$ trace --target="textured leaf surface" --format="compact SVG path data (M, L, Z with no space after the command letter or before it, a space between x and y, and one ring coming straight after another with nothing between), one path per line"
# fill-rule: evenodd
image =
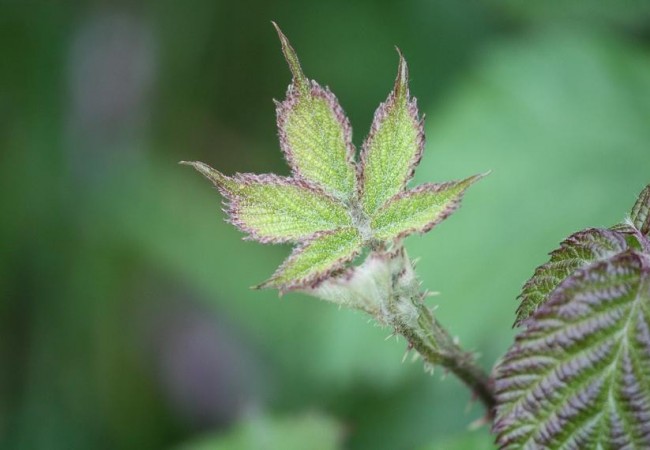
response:
M362 147L362 178L362 203L364 211L371 216L390 199L404 188L413 175L415 168L420 161L424 145L423 123L419 118L415 99L410 97L408 86L408 68L400 52L400 62L394 88L385 102L376 110L370 133Z
M628 252L580 270L561 284L548 301L540 306L496 370L495 384L498 406L494 428L501 449L650 449L650 270L645 256L632 252Z
M533 276L524 286L520 295L521 302L518 308L515 325L519 325L529 317L539 306L545 302L556 287L566 278L580 268L613 256L627 249L628 244L624 233L603 229L588 229L572 235L560 244L560 248L552 252L549 262L537 268Z
M648 185L640 194L631 212L630 218L633 225L644 235L648 236L650 233L650 185Z
M278 288L283 291L314 285L335 270L341 268L345 262L349 261L360 252L362 241L357 228L346 228L321 234L306 243L296 248L286 261L282 264L270 280L258 286L260 288Z
M356 194L356 172L354 160L355 150L351 140L351 127L348 120L333 93L326 88L322 88L314 81L310 82L303 73L295 52L282 32L278 29L282 44L283 52L293 74L293 81L288 90L286 100L276 105L277 119L281 147L289 164L295 174L315 183L337 197L343 199L348 199Z
M438 184L426 184L414 189L397 195L378 211L371 221L374 237L381 240L388 240L409 235L415 232L425 232L443 220L456 210L465 191L469 186L482 177L482 175L476 175L461 181Z
M325 193L303 181L272 175L260 175L242 174L231 177L227 177L203 163L194 162L190 164L214 183L229 201L228 212L231 222L254 239L264 242L287 242L305 239L319 232L332 230L351 225L351 219L345 207Z

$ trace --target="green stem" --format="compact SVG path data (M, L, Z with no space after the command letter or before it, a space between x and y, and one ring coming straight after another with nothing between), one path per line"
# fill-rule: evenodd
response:
M423 302L424 295L419 291L417 280L413 280L395 291L389 305L388 323L400 334L406 339L410 347L417 351L427 363L444 367L460 379L482 403L487 411L486 417L490 422L493 418L496 401L489 375L476 363L474 355L462 349L448 332L436 319L429 308ZM404 267L412 265L404 254Z

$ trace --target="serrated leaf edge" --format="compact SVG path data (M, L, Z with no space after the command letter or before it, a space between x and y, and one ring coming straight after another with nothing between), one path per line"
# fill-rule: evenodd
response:
M306 94L311 98L319 98L325 101L333 113L335 118L342 127L345 146L345 162L354 175L358 177L355 159L356 150L352 142L352 128L349 120L334 93L327 87L322 87L314 80L308 81L311 87L307 92L295 89L293 82L289 87L287 91L285 100L276 103L276 121L280 145L281 149L286 160L291 169L293 175L297 178L307 180L307 178L301 171L295 159L293 150L288 140L285 124L290 112L295 108L297 104ZM338 193L344 195L348 195L352 193ZM324 185L322 189L328 189Z
M244 185L263 184L279 186L290 186L307 191L339 205L346 209L340 201L317 185L305 179L280 176L275 174L263 174L237 173L232 176L227 176L206 164L198 161L182 161L181 164L192 166L212 182L219 191L223 198L223 211L226 215L225 221L233 225L241 231L247 234L243 240L254 240L264 244L273 244L295 242L311 239L318 234L329 230L318 231L299 240L289 237L285 238L262 236L253 228L240 218L240 207L243 197L236 192L238 185Z
M546 321L553 320L553 308L567 303L566 292L574 287L593 270L599 266L608 265L623 259L632 260L636 263L640 272L639 289L650 284L650 258L645 254L632 250L626 250L611 257L578 269L564 280L560 284L551 294L549 299L538 308L525 323L526 329L517 335L515 341L502 360L495 368L494 375L495 390L497 397L497 415L492 427L493 433L497 434L497 443L502 450L508 449L531 448L518 442L519 434L515 432L504 437L503 432L511 426L513 418L503 414L503 408L507 405L509 414L519 403L512 404L512 400L503 396L505 392L498 387L499 382L505 378L510 378L518 372L510 366L516 363L523 364L523 362L535 358L535 365L541 364L546 358L551 359L554 364L557 358L540 355L535 357L529 356L522 359L514 358L510 355L521 350L521 340L529 338L528 334ZM580 382L580 387L589 384L598 379L602 379L601 372ZM612 336L606 336L606 339L600 340L590 346L601 350ZM545 381L535 373L535 377L540 379L532 386L527 387L525 391L531 391ZM634 315L632 311L628 313L628 322ZM627 446L614 447L618 449L628 448ZM524 396L519 398L518 402L525 400ZM527 443L534 437L529 437ZM587 320L594 320L593 316ZM637 308L638 303L632 307Z
M432 221L421 227L409 228L400 233L390 240L395 241L405 238L414 233L426 233L446 219L458 209L468 188L476 182L488 175L490 172L474 175L465 179L440 183L425 183L407 191L403 191L395 195L373 214L373 218L379 216L381 212L387 209L394 203L402 199L425 192L436 193L461 184L466 183L466 186L460 191L440 214Z
M408 66L404 57L400 49L396 47L399 57L398 70L393 89L389 94L386 100L380 104L374 113L373 119L369 133L362 145L360 155L360 161L358 173L359 179L357 184L358 190L358 198L363 199L363 190L366 184L365 173L365 168L368 162L370 147L381 126L389 116L392 109L398 106L398 102L402 100L406 101L408 112L412 119L417 125L417 149L413 156L409 165L408 173L403 182L401 188L403 190L414 175L415 171L421 160L425 148L424 116L420 119L416 97L411 97L408 82ZM391 199L387 199L383 205L376 205L375 212L383 207Z
M347 256L339 258L332 263L328 269L315 272L309 276L286 283L277 284L275 281L295 260L299 256L313 243L322 237L342 231L345 227L315 234L309 239L298 244L291 253L268 280L253 287L255 289L275 288L279 289L281 295L290 291L315 287L330 276L333 273L343 268L345 264L353 260L361 251L363 244L360 238L356 250L351 253ZM354 227L346 227L353 229L358 232Z
M640 232L643 236L647 237L650 233L650 183L640 193L630 213L630 221Z

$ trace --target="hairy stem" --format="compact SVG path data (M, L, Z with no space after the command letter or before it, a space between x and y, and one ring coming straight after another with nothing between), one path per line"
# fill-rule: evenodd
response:
M388 303L388 313L385 318L387 323L406 339L410 347L417 351L427 364L441 366L450 371L462 381L483 404L487 411L486 419L492 421L496 402L489 375L481 367L477 365L473 354L462 349L448 332L436 319L429 308L424 303L425 294L421 293L419 289L419 284L411 263L405 253L402 253L402 263L395 266L400 270L393 274L395 282L394 286L395 290Z
M462 350L449 334L433 316L428 308L417 300L413 302L419 313L416 327L411 327L402 322L393 324L398 332L407 339L410 346L419 353L427 363L444 367L455 375L470 389L477 399L482 402L487 412L487 419L491 421L496 403L495 397L491 387L489 375L477 365L473 354Z

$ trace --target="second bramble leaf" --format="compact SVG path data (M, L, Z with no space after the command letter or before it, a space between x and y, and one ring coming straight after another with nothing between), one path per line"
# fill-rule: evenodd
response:
M294 77L283 102L276 102L277 119L281 148L292 171L292 176L241 174L229 177L201 162L186 162L209 179L225 198L229 220L252 239L265 243L293 242L299 244L270 279L258 286L274 288L284 291L314 287L350 262L364 247L388 248L397 240L416 232L426 232L456 210L466 189L484 175L476 175L461 181L424 185L408 190L407 186L421 158L424 145L423 122L419 116L415 99L409 93L407 64L399 51L399 67L393 90L376 111L370 133L361 150L360 161L356 162L356 151L351 139L352 131L348 120L333 93L304 75L295 51L276 24L284 55Z

